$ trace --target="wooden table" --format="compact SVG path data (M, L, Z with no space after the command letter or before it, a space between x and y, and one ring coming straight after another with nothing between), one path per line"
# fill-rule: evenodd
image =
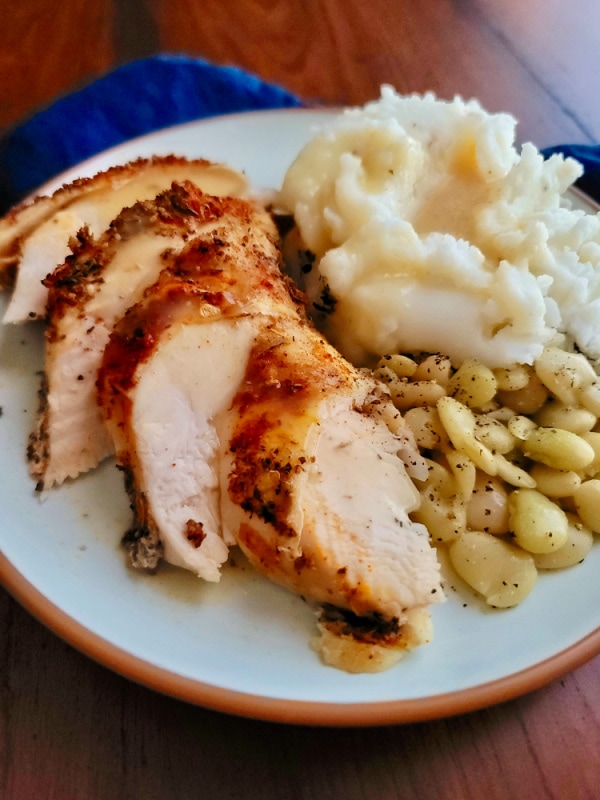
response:
M89 660L48 632L2 590L0 598L0 796L6 800L185 800L189 798L386 799L491 800L526 797L582 800L600 797L600 657L534 693L498 706L451 719L386 728L354 729L301 728L238 718L193 707L138 686ZM381 82L390 83L403 92L432 90L442 96L477 96L488 109L510 111L520 120L519 137L544 146L562 142L600 142L600 97L597 79L600 42L600 4L595 0L503 0L438 0L429 3L416 0L202 0L122 0L35 0L13 5L3 0L0 16L0 127L8 128L29 112L123 62L157 52L183 52L247 69L298 94L308 102L342 104L361 103L376 96Z

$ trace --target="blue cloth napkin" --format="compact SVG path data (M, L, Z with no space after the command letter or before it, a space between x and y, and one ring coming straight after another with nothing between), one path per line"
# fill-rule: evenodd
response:
M176 124L232 112L300 106L300 100L285 90L234 67L214 66L200 59L168 54L147 58L124 65L81 89L56 101L7 133L0 142L0 214L6 210L24 195L68 168L110 147L138 136Z

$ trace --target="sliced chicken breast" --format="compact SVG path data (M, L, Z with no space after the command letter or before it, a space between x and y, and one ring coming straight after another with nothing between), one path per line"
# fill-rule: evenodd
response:
M91 178L78 180L61 188L50 197L39 197L31 203L18 206L0 221L0 287L9 285L16 274L14 291L3 321L7 323L18 323L45 316L47 292L42 282L69 255L69 239L85 226L93 236L100 236L122 209L139 201L152 198L169 187L173 181L191 180L211 195L240 195L246 191L246 181L243 175L225 166L209 162L203 159L190 160L173 156L134 160L126 165L110 169Z
M371 377L354 369L308 325L281 319L260 335L250 355L244 381L235 397L229 417L231 432L224 440L221 478L226 488L222 518L251 562L263 573L301 595L348 610L360 617L376 614L402 621L408 608L427 607L441 595L438 563L425 528L410 521L409 514L419 506L419 495L408 473L422 475L423 464L387 394Z
M232 540L227 538L221 524L218 460L220 443L219 417L227 412L236 388L242 379L244 367L254 336L254 321L246 316L233 320L206 321L200 324L187 324L161 342L159 351L142 370L132 400L131 432L135 435L135 453L128 447L126 456L121 452L120 460L135 482L135 502L138 520L128 535L135 561L146 561L148 548L155 553L157 540L161 542L164 558L170 563L192 570L208 581L218 581L220 566L226 561Z
M154 200L141 202L121 212L102 236L95 238L86 231L80 232L72 255L43 282L48 289L45 373L37 424L30 438L28 453L31 474L38 479L40 489L47 489L92 468L114 451L97 403L95 384L104 349L114 325L133 304L139 301L145 289L156 281L168 258L182 249L188 239L202 231L206 234L220 225L223 208L191 184L173 185Z
M134 565L153 568L162 554L171 563L191 569L206 580L218 580L220 567L227 557L227 543L221 525L219 469L220 417L226 415L244 374L246 362L265 311L297 318L300 311L280 273L275 228L267 213L242 200L212 198L221 213L217 226L190 241L179 255L171 254L158 280L117 325L106 348L98 378L99 398L134 508L134 522L126 537Z
M216 581L229 544L236 542L262 574L310 600L344 612L344 629L370 619L376 640L399 650L424 642L425 624L416 631L415 616L442 598L439 569L426 529L408 518L420 500L408 472L424 478L425 466L384 389L372 378L352 367L310 326L279 269L279 254L265 214L237 203L223 219L223 228L209 239L194 239L163 271L158 281L114 329L98 376L99 397L132 500L134 523L126 538L136 565L155 566L160 556ZM329 610L321 622L331 630Z

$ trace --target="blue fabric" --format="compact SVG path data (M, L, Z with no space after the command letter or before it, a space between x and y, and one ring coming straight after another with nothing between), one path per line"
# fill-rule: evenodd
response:
M183 122L239 111L301 106L299 99L283 89L236 68L214 66L200 59L168 54L147 58L124 65L81 89L56 101L7 133L0 141L0 214L23 196L62 171L110 147L143 134ZM577 185L600 202L600 145L558 145L543 152L547 156L556 151L572 156L583 164L585 172Z
M237 68L214 66L202 60L178 55L159 55L124 65L81 89L58 100L9 132L0 143L0 193L3 210L47 180L81 161L110 147L146 133L180 123L227 113L263 109L300 106L300 102L294 95L275 85L269 84Z
M584 174L577 182L577 186L583 191L598 202L600 202L600 146L596 145L558 145L558 146L547 148L541 152L547 157L555 153L561 153L565 156L569 156L574 158L582 164L584 168Z

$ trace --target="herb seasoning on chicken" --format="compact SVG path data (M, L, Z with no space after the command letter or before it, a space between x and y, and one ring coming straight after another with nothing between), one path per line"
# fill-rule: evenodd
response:
M194 570L208 580L217 580L229 546L237 543L262 574L310 600L347 610L358 617L378 615L398 628L391 638L389 623L380 642L396 655L430 636L425 621L418 636L410 610L423 610L442 597L437 560L425 529L408 518L420 499L404 464L413 461L417 472L422 464L409 434L378 381L348 364L307 321L295 290L280 272L280 252L275 228L267 212L246 201L211 198L220 221L211 235L191 239L181 253L172 257L158 279L116 327L106 349L98 383L100 402L122 466L126 472L136 518L127 538L135 560L146 566L160 541L166 560ZM202 537L189 537L189 530L202 531Z

